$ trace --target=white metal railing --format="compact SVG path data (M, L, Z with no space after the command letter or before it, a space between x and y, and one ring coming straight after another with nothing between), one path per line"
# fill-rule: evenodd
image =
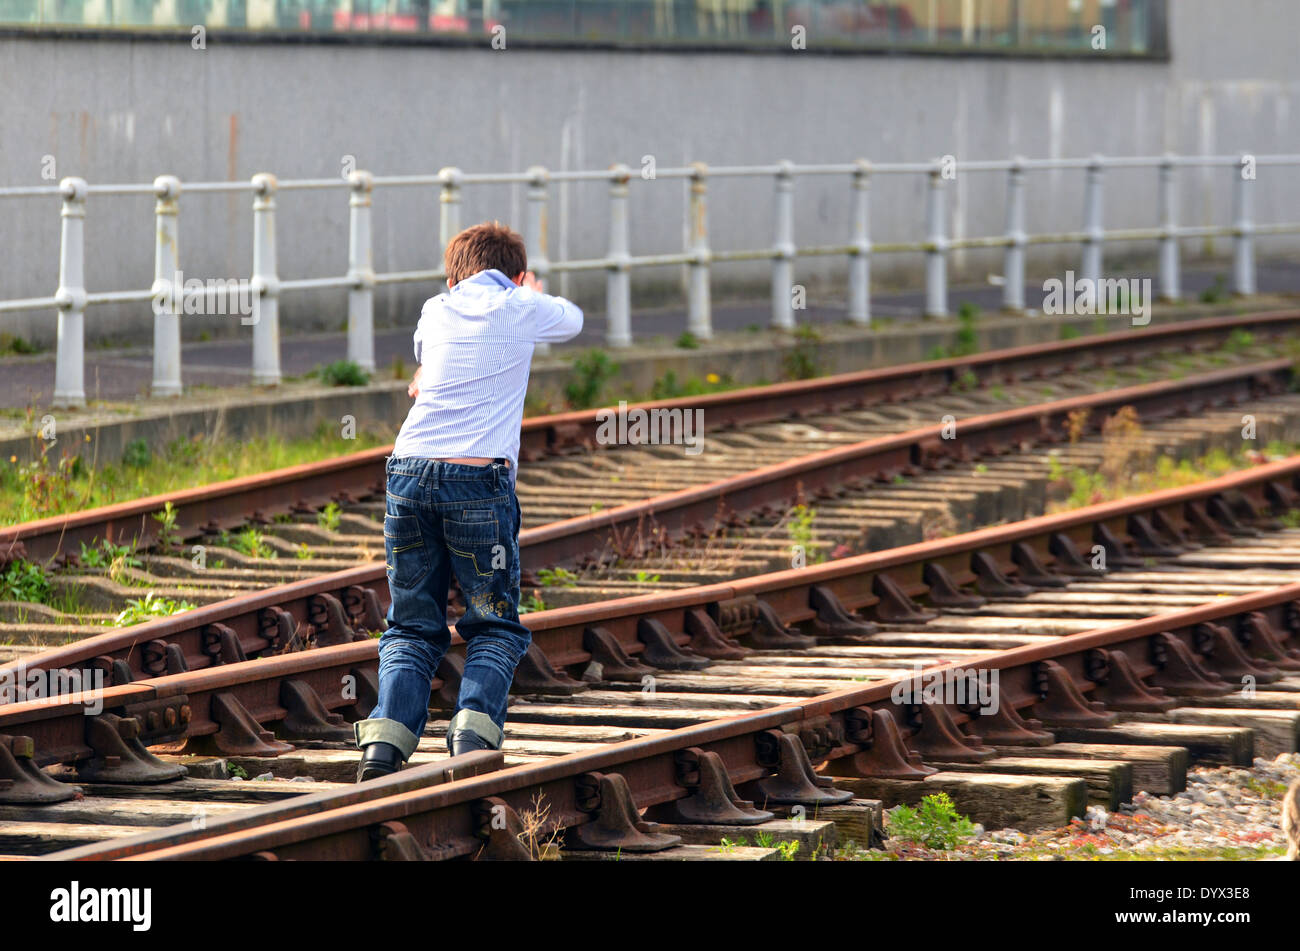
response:
M1030 245L1077 244L1081 247L1080 279L1101 280L1106 241L1156 241L1161 298L1179 298L1179 238L1229 236L1233 239L1233 292L1255 293L1255 236L1300 233L1300 222L1259 225L1254 222L1251 194L1259 167L1300 165L1300 155L1235 155L1190 157L1167 154L1160 156L958 161L949 156L928 162L798 165L788 162L759 166L707 166L701 162L640 176L621 163L601 171L550 171L538 166L519 173L469 173L450 167L429 175L381 176L358 170L340 179L279 180L264 172L245 182L182 183L173 176L159 176L152 185L93 185L80 178L66 178L57 186L0 188L0 198L59 196L62 220L59 284L54 296L0 301L0 313L56 308L58 328L54 406L84 406L84 314L90 305L152 301L155 310L152 394L163 396L181 393L180 317L193 294L213 294L174 286L179 267L177 244L181 193L251 192L253 199L253 265L251 281L254 384L277 384L281 378L277 305L282 294L308 290L348 290L347 357L369 371L374 369L373 299L375 286L445 279L442 268L376 274L372 261L371 197L376 188L436 187L440 190L439 261L448 241L461 229L461 190L470 186L512 184L527 185L524 235L531 269L542 279L552 274L605 271L608 346L631 345L631 269L687 266L687 329L700 340L712 337L710 278L715 263L770 260L772 327L794 329L794 262L798 257L845 256L848 260L848 320L866 327L871 321L870 264L875 254L917 252L925 254L925 315L938 318L947 315L947 258L957 248L1002 248L1004 257L1003 306L1023 311L1026 248ZM146 290L90 292L84 286L84 224L88 195L154 195L156 220L155 283ZM346 275L282 280L277 267L274 219L280 192L336 189L349 191L349 251ZM609 189L609 241L603 258L553 261L548 257L547 210L550 183L605 182ZM775 185L774 240L768 247L717 251L709 245L707 196L710 179L769 178ZM628 199L631 181L687 180L687 239L681 253L633 255L630 249ZM794 185L800 176L843 177L849 187L850 225L846 243L817 246L797 246L794 233ZM870 237L870 182L877 175L928 176L924 240L875 244ZM1005 229L1001 235L951 238L946 234L945 187L958 174L1007 174ZM1080 230L1030 235L1025 231L1025 177L1039 170L1084 171L1084 219ZM1158 225L1150 228L1105 230L1102 217L1105 171L1118 168L1149 168L1158 172ZM1179 226L1176 211L1177 169L1186 167L1231 169L1234 185L1233 222L1224 226Z

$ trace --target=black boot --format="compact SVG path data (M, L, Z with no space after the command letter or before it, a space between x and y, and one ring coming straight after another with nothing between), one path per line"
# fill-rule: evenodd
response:
M478 750L492 749L489 743L476 733L470 730L456 730L451 737L451 752L454 757Z
M399 749L391 744L384 742L375 742L364 746L361 760L358 767L357 782L362 782L366 780L394 773L402 767L404 761Z

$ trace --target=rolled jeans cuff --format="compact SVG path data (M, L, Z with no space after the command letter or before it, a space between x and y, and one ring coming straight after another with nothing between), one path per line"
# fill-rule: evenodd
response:
M450 749L453 733L460 731L467 731L475 733L494 749L500 749L504 736L502 729L486 714L478 711L467 709L461 709L451 720L447 729L447 742Z
M384 718L377 718L358 721L353 725L357 746L361 748L377 742L387 743L397 748L401 753L404 760L409 760L418 746L418 738L403 724L395 720Z

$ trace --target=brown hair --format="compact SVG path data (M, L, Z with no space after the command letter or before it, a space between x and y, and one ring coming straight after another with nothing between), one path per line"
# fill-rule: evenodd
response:
M453 285L486 269L497 269L512 280L525 271L527 266L527 256L524 243L520 235L505 225L492 221L473 226L462 231L449 242L445 251L445 268L448 279Z

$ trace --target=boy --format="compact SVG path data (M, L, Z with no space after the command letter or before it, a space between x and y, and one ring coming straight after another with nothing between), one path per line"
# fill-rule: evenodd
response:
M530 644L530 632L518 620L520 574L518 536L521 515L514 488L525 394L535 343L570 340L582 329L583 313L569 301L544 294L542 286L526 268L526 249L518 233L495 222L470 227L452 239L444 252L448 291L426 302L413 338L419 366L408 392L416 399L386 463L387 489L384 529L388 580L392 601L379 649L379 701L368 719L355 723L356 741L363 751L357 781L395 772L412 754L426 722L431 681L451 641L445 613L450 578L454 576L464 595L467 611L457 623L457 633L468 643L458 702L446 735L452 755L501 746L509 690L517 663Z

